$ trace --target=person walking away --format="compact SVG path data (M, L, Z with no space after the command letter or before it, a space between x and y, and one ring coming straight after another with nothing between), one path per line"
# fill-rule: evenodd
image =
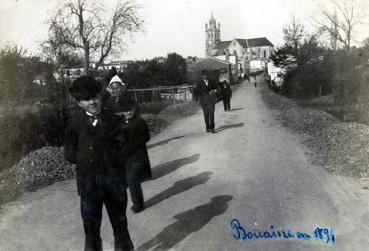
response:
M146 180L151 178L151 167L146 144L150 139L150 134L146 121L137 113L135 113L135 108L133 104L124 102L124 100L120 100L120 107L114 111L114 114L120 117L120 121L117 136L116 138L121 149L120 152L125 159L124 163L126 172L127 181L133 205L131 209L133 213L138 213L144 210L144 198L141 183Z
M215 132L214 114L215 112L215 105L217 101L216 95L218 90L217 91L217 86L214 82L209 80L208 74L208 70L203 70L201 74L201 79L202 79L197 85L194 90L194 97L197 103L198 102L199 102L201 106L203 111L206 128L206 132L216 133Z
M86 76L82 76L73 81L72 86L69 90L70 94L75 100L78 106L77 109L71 112L66 130L64 146L64 151L65 159L71 163L76 164L76 177L78 194L80 198L81 213L85 235L85 251L92 251L103 250L102 241L100 235L103 205L105 205L113 229L114 239L114 247L115 251L126 251L134 249L133 244L128 231L126 214L127 200L125 170L119 164L119 148L114 137L114 132L119 120L112 114L102 112L101 108L102 102L101 97L102 85L93 78Z
M249 84L250 84L250 76L247 72L246 77L246 78Z

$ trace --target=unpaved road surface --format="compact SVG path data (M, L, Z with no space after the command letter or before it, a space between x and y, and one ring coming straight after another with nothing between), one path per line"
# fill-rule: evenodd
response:
M285 129L274 118L276 111L270 109L262 102L258 89L245 81L235 93L231 101L232 111L224 113L221 102L216 106L216 134L208 134L204 132L202 113L177 121L169 128L153 138L149 143L149 153L153 169L153 180L144 183L144 190L147 207L144 212L134 215L127 209L129 228L136 249L141 250L281 250L369 250L369 220L368 191L361 188L355 180L333 176L320 167L312 165L308 158L312 157L300 142L298 136ZM84 237L79 208L79 199L76 193L75 180L55 184L46 188L25 195L17 201L5 205L0 212L0 250L8 251L55 250L83 250ZM333 230L336 243L325 243L325 239L321 240L313 237L308 240L304 240L296 238L248 239L241 241L232 237L237 233L230 228L230 223L235 217L247 231L271 231L271 225L277 230L291 230L293 234L298 231L310 234L318 227L326 227ZM104 213L102 235L105 250L113 250L112 230L105 211Z

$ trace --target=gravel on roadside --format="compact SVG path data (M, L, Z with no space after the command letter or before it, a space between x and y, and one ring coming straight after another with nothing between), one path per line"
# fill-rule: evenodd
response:
M342 122L332 115L324 111L301 107L293 100L280 95L266 87L261 89L262 97L265 102L273 109L278 111L278 119L285 127L302 136L302 141L310 149L313 154L313 162L322 166L329 171L335 174L357 178L367 178L369 175L369 126L353 122Z
M7 172L0 174L0 205L10 201L25 190L34 190L43 186L48 185L54 182L73 178L75 174L75 166L69 163L64 159L63 152L63 147L53 147L47 146L31 152L24 157L17 163L12 166ZM185 103L169 106L157 115L151 114L142 114L142 116L146 121L150 130L151 137L164 130L168 126L176 120L196 113L200 108L194 101Z

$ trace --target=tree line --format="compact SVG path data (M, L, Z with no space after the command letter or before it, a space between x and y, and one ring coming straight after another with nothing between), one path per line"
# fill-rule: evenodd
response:
M141 7L132 0L118 0L116 5L111 8L104 6L105 1L75 0L67 0L60 4L51 15L48 20L49 32L48 40L41 42L42 54L36 55L16 46L8 45L0 49L0 141L2 145L0 149L0 169L9 167L31 150L47 145L61 145L63 141L63 129L65 125L65 109L63 102L67 94L67 89L62 77L64 69L73 68L84 68L86 73L102 79L105 84L110 80L108 70L98 70L110 54L119 54L125 50L128 39L132 38L135 33L142 32L144 23L139 14ZM125 82L131 87L142 88L154 85L177 85L185 82L187 67L186 61L180 54L170 53L167 57L131 62L120 75ZM94 60L96 64L92 68L90 60Z
M352 45L355 40L355 32L362 26L363 16L365 9L359 3L359 1L350 0L350 1L339 0L337 1L332 1L330 8L321 8L320 15L315 15L312 19L316 25L317 31L309 33L304 25L293 16L290 22L285 27L283 31L285 43L282 47L278 48L272 58L275 64L285 69L286 71L282 93L291 97L302 98L315 97L327 94L333 94L335 103L347 105L358 104L369 104L369 64L369 40L367 39L361 44L354 46Z

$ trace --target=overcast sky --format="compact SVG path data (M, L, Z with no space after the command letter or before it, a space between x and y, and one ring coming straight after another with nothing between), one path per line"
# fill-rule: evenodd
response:
M158 56L164 56L169 52L176 52L184 56L197 56L204 57L205 51L205 24L209 19L212 12L217 22L221 23L221 40L228 40L239 38L266 37L277 46L282 44L282 28L291 18L292 13L304 24L311 28L311 20L310 16L317 12L318 6L318 0L236 0L137 0L143 7L140 14L145 21L145 33L135 35L134 41L128 41L127 52L123 53L121 59L139 59L152 58ZM45 23L50 13L61 0L0 0L0 47L7 43L16 44L25 48L29 51L37 51L39 42L47 37L47 27Z

